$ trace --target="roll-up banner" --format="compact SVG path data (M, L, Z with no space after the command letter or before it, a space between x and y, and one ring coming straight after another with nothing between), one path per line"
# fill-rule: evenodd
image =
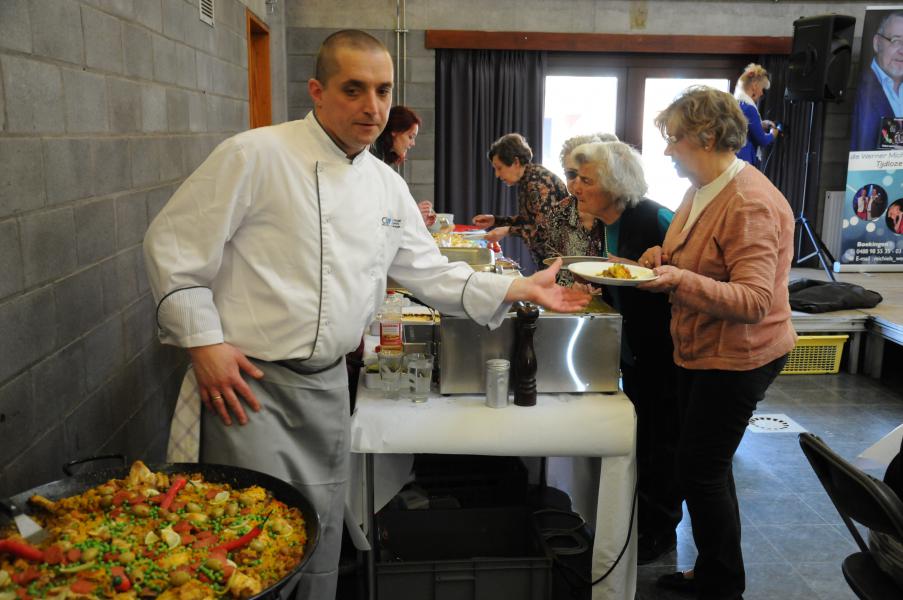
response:
M845 198L842 214L840 255L834 266L834 271L903 271L903 85L903 5L867 7L863 23L862 46L860 54L860 78L855 95L851 125L851 140Z

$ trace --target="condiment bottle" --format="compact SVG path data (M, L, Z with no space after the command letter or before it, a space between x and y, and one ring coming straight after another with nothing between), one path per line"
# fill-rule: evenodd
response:
M402 296L393 292L388 292L383 305L380 316L380 346L384 349L403 349Z

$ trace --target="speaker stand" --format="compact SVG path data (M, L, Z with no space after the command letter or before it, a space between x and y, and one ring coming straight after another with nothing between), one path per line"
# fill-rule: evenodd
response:
M798 265L814 256L817 256L822 267L825 271L831 281L837 281L831 268L835 261L829 250L821 239L812 228L807 218L802 213L800 216L796 218L795 222L800 228L797 250L797 263ZM814 249L811 253L805 256L801 256L802 247L804 235L808 238Z
M797 257L796 264L799 265L816 255L822 267L831 281L837 281L831 268L834 259L822 240L813 229L805 215L805 210L807 202L808 184L810 177L811 145L812 141L812 127L814 119L814 101L808 101L809 109L809 125L807 130L805 167L799 217L794 222L799 225L799 236L797 246ZM803 241L807 236L814 250L806 256L802 256Z

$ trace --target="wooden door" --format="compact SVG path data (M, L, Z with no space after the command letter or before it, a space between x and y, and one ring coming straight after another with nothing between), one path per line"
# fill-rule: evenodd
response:
M269 30L265 23L248 10L246 11L248 57L249 109L250 129L272 124L272 113L269 42Z

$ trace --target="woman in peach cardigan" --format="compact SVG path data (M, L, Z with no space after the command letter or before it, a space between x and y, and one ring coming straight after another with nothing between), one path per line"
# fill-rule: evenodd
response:
M671 156L679 174L692 183L661 245L648 249L640 258L640 264L654 268L658 279L638 286L650 292L668 293L672 308L671 333L674 344L674 359L679 369L678 392L681 414L681 431L677 457L678 480L690 513L698 555L693 572L668 574L658 579L661 586L696 592L698 599L741 600L746 584L740 541L740 520L731 464L753 410L784 365L795 340L788 295L788 281L793 251L794 217L786 199L761 172L734 156L745 143L747 123L734 98L727 93L701 86L689 88L654 120L667 142L666 155Z

